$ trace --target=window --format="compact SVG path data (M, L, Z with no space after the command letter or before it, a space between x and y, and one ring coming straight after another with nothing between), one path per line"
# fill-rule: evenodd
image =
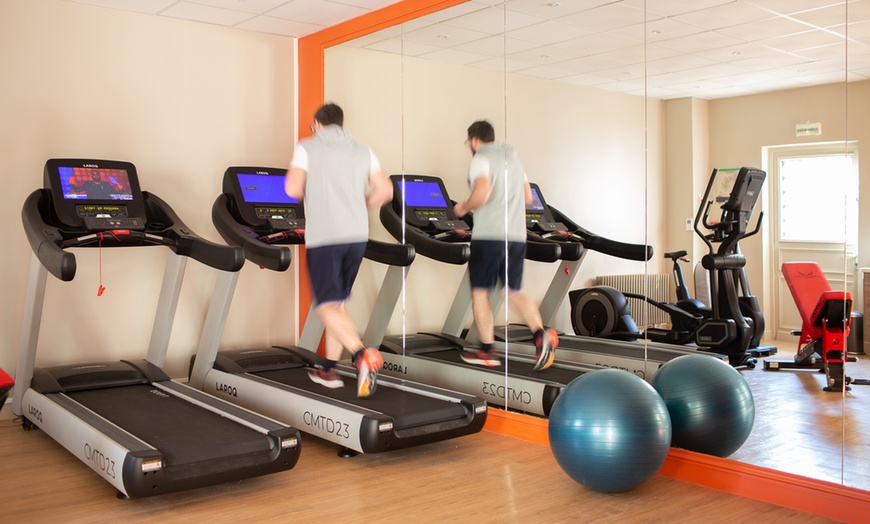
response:
M830 154L809 156L779 157L780 222L779 226L780 240L787 242L834 242L855 245L857 241L858 195L857 157L853 152L842 154Z

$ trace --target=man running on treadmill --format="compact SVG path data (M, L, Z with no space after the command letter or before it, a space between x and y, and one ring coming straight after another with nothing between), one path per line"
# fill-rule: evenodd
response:
M306 219L305 241L309 276L317 304L315 311L325 327L325 363L321 368L308 371L310 379L329 388L339 388L344 385L335 368L344 348L348 350L358 371L357 395L361 397L371 396L376 387L377 372L383 367L383 359L376 348L365 348L353 322L345 311L345 305L365 252L368 239L368 207L381 207L392 199L392 186L373 151L355 142L343 127L343 111L338 105L329 103L317 109L311 129L315 136L297 143L290 166L285 189L288 195L299 200L304 199Z
M525 205L534 201L531 189L523 167L514 149L509 145L496 142L493 126L488 121L477 121L468 127L466 144L470 147L473 156L469 167L468 178L471 193L467 200L456 204L454 209L458 218L474 211L470 259L468 265L472 292L472 311L481 342L481 348L473 352L463 352L462 358L466 363L500 367L501 362L491 354L494 340L494 322L490 304L490 294L499 279L503 280L506 270L509 302L519 313L533 333L536 352L535 370L544 369L551 365L555 357L555 346L559 343L555 330L544 328L539 311L530 298L520 291L526 247Z

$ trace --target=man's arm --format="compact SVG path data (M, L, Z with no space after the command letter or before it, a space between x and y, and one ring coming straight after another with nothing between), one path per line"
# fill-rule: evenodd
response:
M287 195L301 202L304 197L304 192L307 174L307 171L299 167L291 167L285 181L285 191Z
M389 178L382 168L372 169L369 175L369 180L370 190L366 199L366 203L368 207L380 207L391 201L393 197L393 186Z
M531 189L530 183L526 177L524 180L524 190L525 202L527 205L532 204L534 200L534 196Z
M479 176L473 180L472 192L466 201L457 203L454 209L457 217L461 217L481 207L488 201L491 191L491 179L486 176Z

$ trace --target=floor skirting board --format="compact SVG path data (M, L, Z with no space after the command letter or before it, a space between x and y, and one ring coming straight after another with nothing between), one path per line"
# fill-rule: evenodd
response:
M829 482L777 471L722 458L672 448L659 473L664 476L757 500L846 522L865 522L870 508L870 492ZM490 408L484 430L543 445L548 445L548 423L546 419Z

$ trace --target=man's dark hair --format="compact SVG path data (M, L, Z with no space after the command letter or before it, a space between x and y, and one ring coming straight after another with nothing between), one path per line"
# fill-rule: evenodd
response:
M485 143L493 142L495 139L494 127L487 121L481 120L475 122L469 126L467 131L468 135L468 139L476 138Z
M339 126L343 126L343 110L337 105L333 103L328 103L323 105L315 112L314 119L322 125L325 126L334 124Z

